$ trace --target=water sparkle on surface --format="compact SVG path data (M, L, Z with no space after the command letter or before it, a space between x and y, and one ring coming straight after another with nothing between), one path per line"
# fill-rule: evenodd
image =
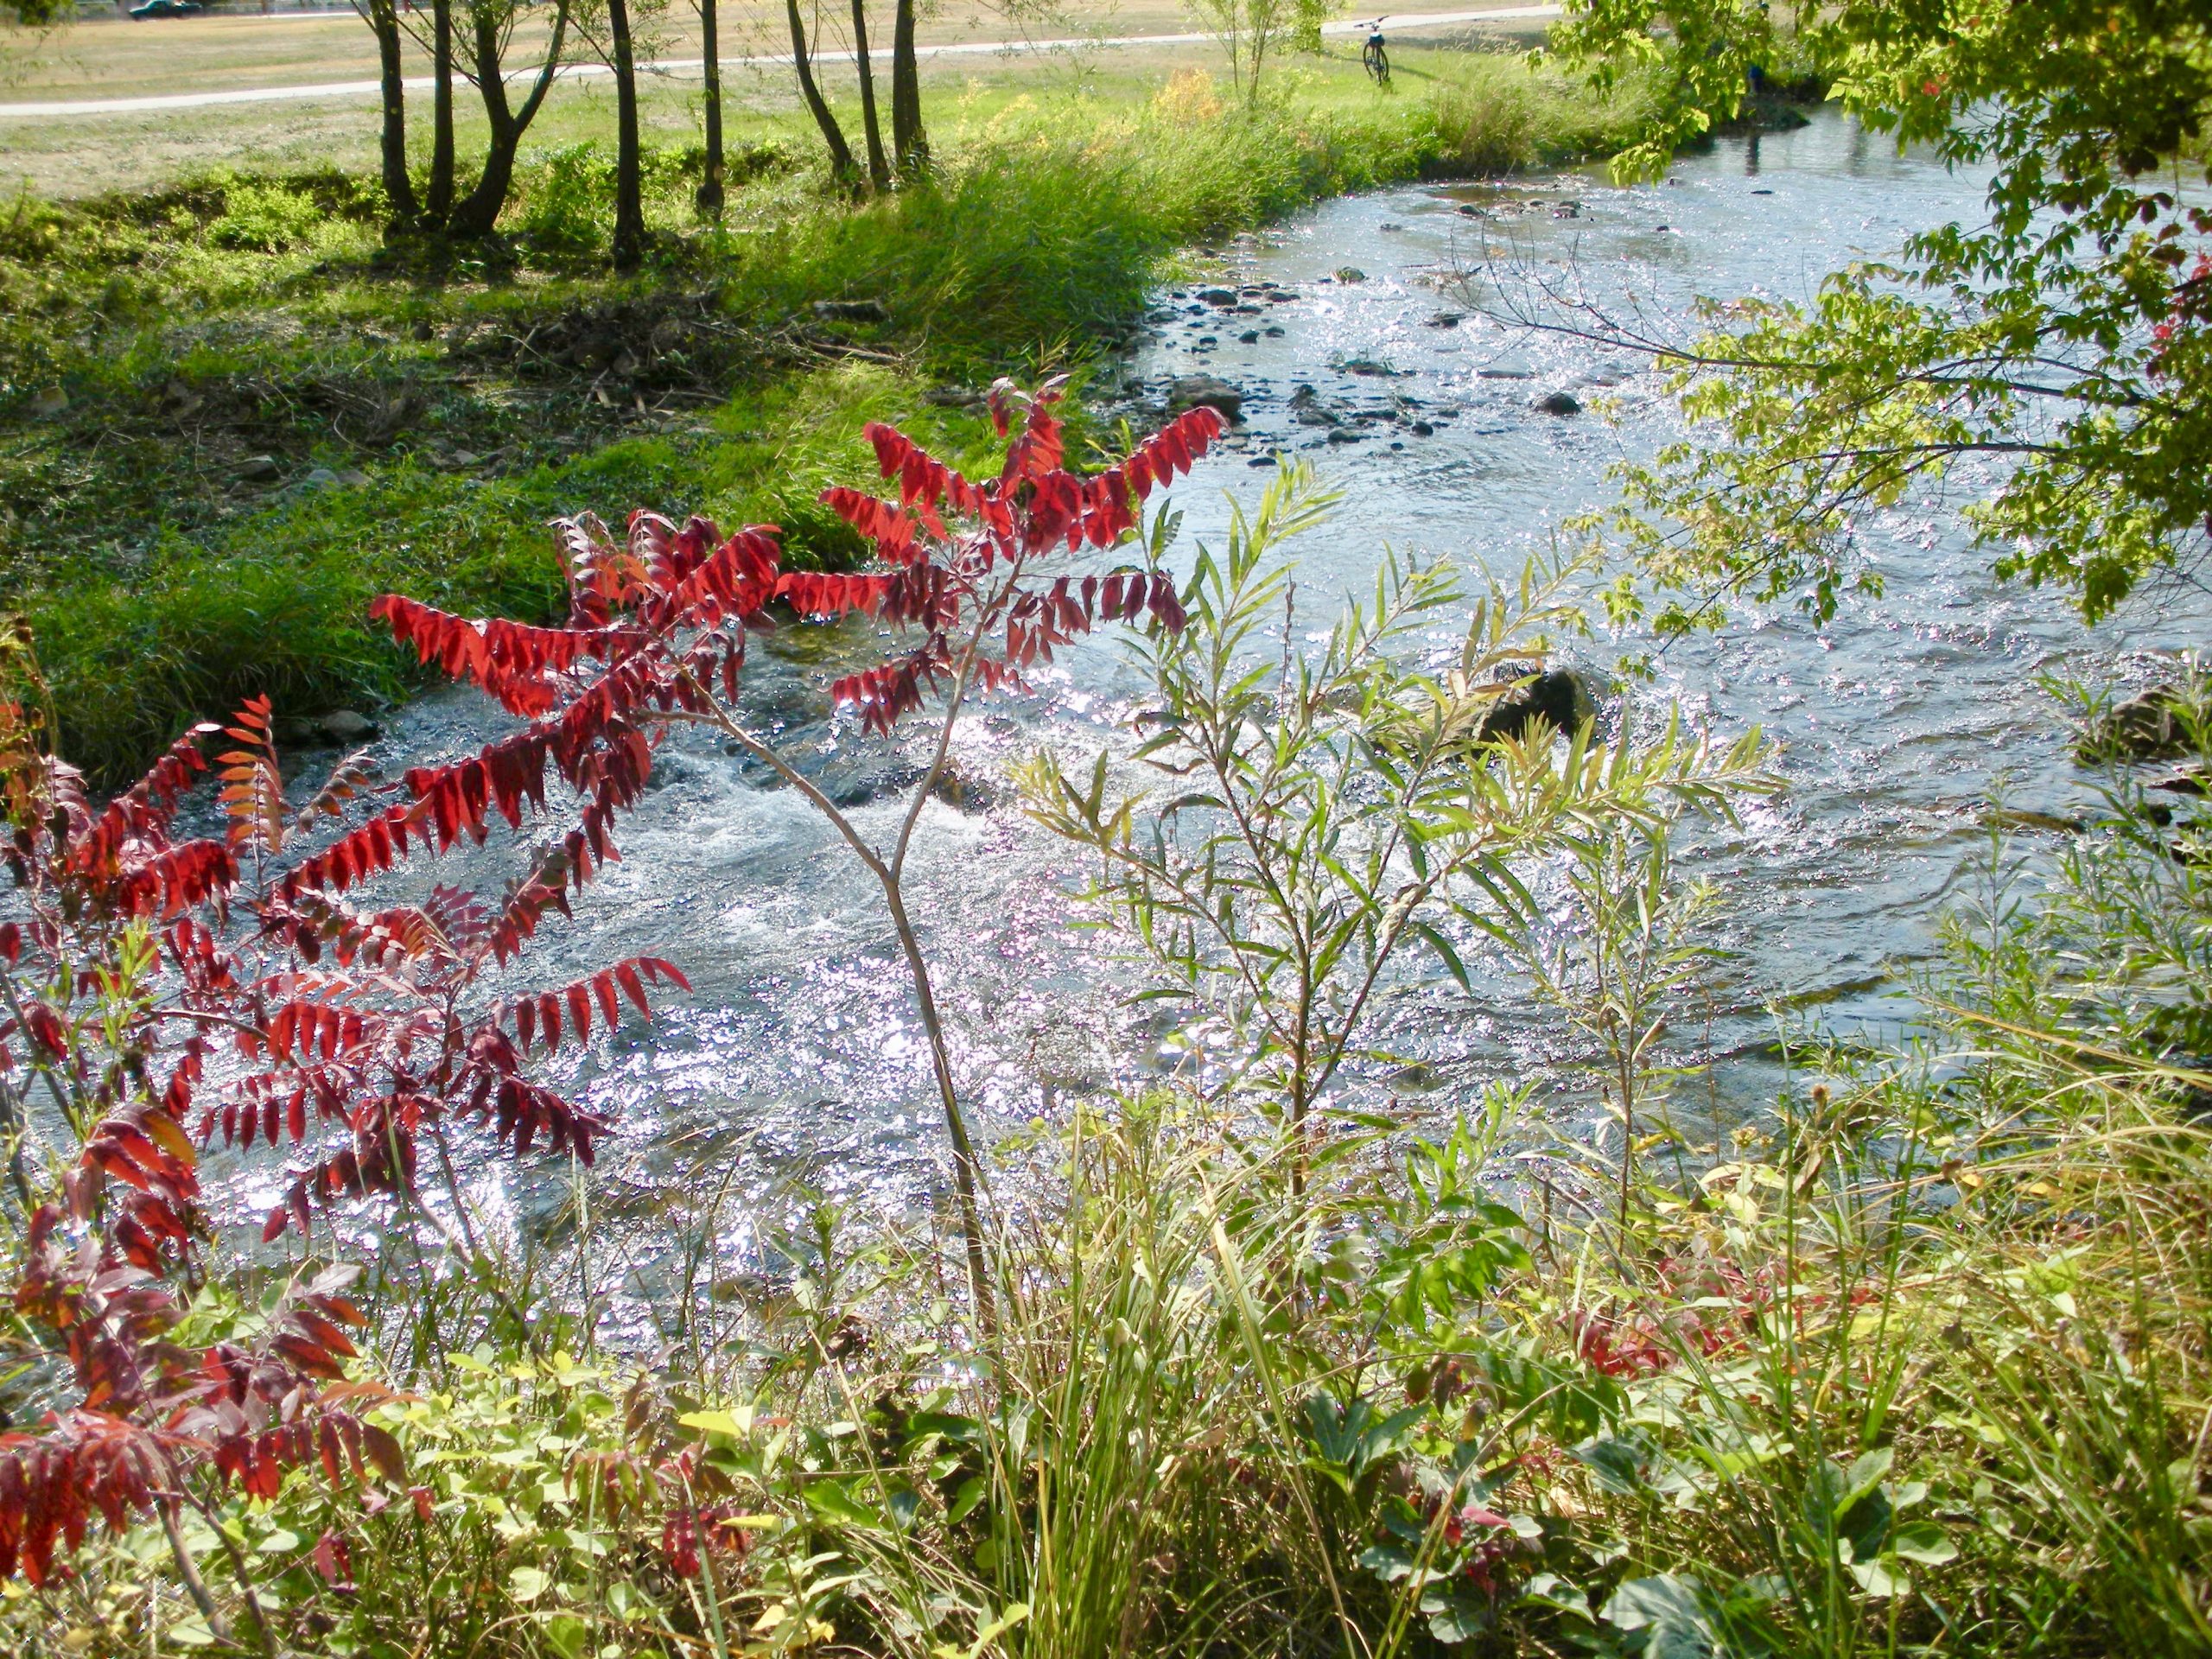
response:
M1128 373L1150 388L1203 371L1244 392L1246 422L1176 494L1186 514L1181 557L1221 537L1229 494L1254 499L1278 450L1310 460L1345 497L1332 522L1296 548L1304 626L1324 628L1333 597L1368 588L1385 545L1515 569L1570 515L1610 499L1609 464L1649 452L1680 429L1656 379L1634 356L1505 327L1475 313L1453 278L1490 247L1681 317L1694 295L1808 298L1825 273L1852 258L1892 253L1911 231L1980 214L1981 188L1827 115L1799 133L1721 143L1659 185L1620 189L1588 173L1472 188L1408 187L1337 201L1230 251L1230 281L1293 296L1247 296L1248 312L1165 293ZM551 983L634 952L669 956L692 978L696 994L594 1048L563 1082L620 1125L603 1155L593 1212L642 1303L665 1293L675 1249L665 1218L737 1171L710 1242L716 1273L774 1273L779 1262L757 1221L772 1194L802 1188L870 1210L916 1216L943 1198L943 1134L902 964L874 884L800 798L694 732L665 745L647 803L621 830L623 856L528 963L531 980ZM1790 792L1700 842L1698 866L1725 888L1729 964L1700 1045L1747 1051L1772 1035L1771 1001L1800 998L1833 1030L1899 1023L1891 969L1927 952L1938 914L1979 868L1990 798L2063 814L2082 794L2037 675L2064 667L2094 676L2135 648L2172 645L2203 631L2202 600L2084 631L2058 596L1993 583L1942 501L1911 499L1871 529L1885 593L1851 598L1825 631L1783 609L1671 646L1639 702L1674 700L1726 738L1757 723L1784 744ZM1024 819L1002 780L1006 762L1041 741L1077 759L1109 742L1139 689L1109 633L1064 658L1045 696L969 716L953 753L970 799L924 810L909 891L974 1104L988 1135L1160 1064L1162 1028L1121 1001L1139 982L1107 939L1068 926L1080 861ZM1441 978L1412 981L1387 1000L1378 1041L1424 1065L1423 1102L1445 1114L1493 1077L1550 1074L1558 1022L1495 975L1470 999ZM862 828L883 833L900 810L899 764L824 715L820 643L795 632L753 652L747 705L849 793ZM498 717L478 698L434 696L396 720L391 749L416 759L479 743ZM1535 407L1551 391L1618 399L1618 423ZM565 1188L515 1204L522 1226L565 1198ZM1580 646L1591 667L1646 639ZM1770 1089L1772 1071L1745 1068L1738 1091Z

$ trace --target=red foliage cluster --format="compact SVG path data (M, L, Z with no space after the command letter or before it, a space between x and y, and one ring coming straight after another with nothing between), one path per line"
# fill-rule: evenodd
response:
M883 477L899 481L897 505L848 488L826 491L823 500L868 539L894 575L861 579L879 585L863 609L920 636L911 649L881 664L837 680L832 689L836 700L857 707L869 729L886 733L932 690L954 683L963 667L981 689L1019 688L1025 671L1103 620L1132 620L1147 613L1165 626L1179 629L1185 618L1173 582L1163 571L1132 569L1027 583L1028 568L1051 554L1114 547L1137 526L1139 508L1154 487L1188 470L1222 429L1218 413L1204 406L1186 412L1107 470L1085 478L1065 467L1063 428L1053 410L1062 393L1057 381L1020 400L1001 382L989 404L998 431L1013 437L999 478L977 486L886 425L868 427ZM995 649L969 653L969 643Z
M1190 466L1219 429L1212 410L1193 410L1105 472L1085 478L1065 467L1056 385L1025 398L1001 382L990 405L1009 450L1000 477L977 486L882 426L868 433L898 504L834 489L824 499L874 543L883 568L847 575L783 571L775 532L635 514L620 540L588 515L556 526L571 601L563 626L467 619L397 595L372 607L402 645L496 698L522 725L467 757L376 785L365 753L348 757L304 805L289 801L266 699L185 734L136 786L95 811L75 771L46 751L34 699L0 702L0 858L19 889L15 918L0 925L0 1132L74 1137L59 1191L35 1194L20 1155L11 1173L31 1222L16 1309L51 1340L44 1428L0 1436L0 1570L41 1582L96 1515L111 1525L232 1485L267 1498L289 1470L318 1465L332 1483L402 1476L397 1447L355 1409L379 1391L344 1379L362 1313L341 1296L342 1270L299 1283L253 1343L187 1347L173 1337L205 1273L200 1147L297 1149L285 1195L266 1218L264 1244L347 1200L414 1192L425 1138L445 1157L449 1128L478 1123L518 1156L537 1148L589 1160L607 1122L524 1074L527 1059L617 1027L624 998L645 1014L649 984L686 981L660 957L632 958L567 986L501 999L484 986L616 853L614 822L639 800L667 721L715 713L735 696L747 637L779 602L812 617L863 612L914 639L904 652L833 688L881 731L947 682L1002 687L1102 619L1182 620L1173 583L1154 569L1030 580L1046 556L1122 542L1150 490ZM357 903L346 895L385 874L486 840L493 820L550 837L496 899L442 884L416 902ZM220 836L180 836L177 813L222 738L212 770L228 826ZM690 1497L668 1524L673 1557L736 1535ZM326 1537L315 1564L335 1583L351 1565Z
M1765 1270L1748 1275L1732 1261L1669 1257L1652 1267L1656 1294L1651 1303L1610 1314L1581 1309L1571 1316L1578 1353L1596 1370L1614 1377L1646 1376L1672 1369L1687 1353L1709 1358L1740 1345L1777 1300Z
M1518 1536L1509 1516L1478 1501L1467 1503L1446 1516L1441 1538L1454 1574L1484 1596L1495 1598L1505 1588L1515 1566L1541 1554L1541 1544Z
M645 1013L647 984L685 981L658 957L623 961L575 983L517 999L485 999L480 986L614 853L608 828L642 786L651 747L636 711L686 671L692 626L654 582L721 593L712 573L646 571L657 626L538 630L491 625L474 636L494 642L461 660L541 711L524 731L458 763L411 771L395 790L375 790L365 754L348 758L302 806L289 803L264 699L250 702L228 727L195 726L130 790L95 811L75 771L43 750L38 721L22 702L0 702L0 855L18 890L18 915L0 926L0 1124L12 1135L75 1137L57 1190L34 1193L24 1157L12 1169L29 1226L16 1309L50 1338L44 1429L0 1436L0 1571L42 1582L96 1515L111 1525L225 1485L270 1498L290 1469L319 1466L334 1484L403 1476L397 1446L359 1410L384 1392L345 1378L363 1314L341 1295L343 1271L298 1283L253 1342L181 1345L173 1335L205 1274L200 1148L210 1141L302 1152L263 1237L310 1227L315 1206L414 1189L421 1139L478 1120L519 1154L538 1147L588 1159L605 1123L525 1074L525 1058L617 1025L623 997ZM520 828L524 798L540 819L557 814L556 783L574 799L575 828L496 900L442 885L418 902L358 908L341 895L367 878L486 835L490 809ZM182 798L212 769L203 749L221 738L212 770L227 828L203 837L176 834ZM599 606L597 572L579 578L578 611ZM608 665L588 682L569 671L588 659Z
M749 1549L749 1534L734 1523L743 1511L738 1503L727 1502L704 1505L678 1503L665 1510L661 1548L671 1567L680 1578L693 1579L701 1574L700 1545L703 1542L710 1552L741 1560Z

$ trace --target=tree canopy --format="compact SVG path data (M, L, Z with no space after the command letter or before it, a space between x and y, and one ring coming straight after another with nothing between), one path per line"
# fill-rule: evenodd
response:
M1995 458L1995 477L1967 508L1967 523L1999 574L2063 585L2094 621L2156 572L2193 573L2212 545L2212 210L2204 144L2212 102L2212 30L2201 0L1856 0L1805 12L1786 33L1766 6L1737 0L1571 0L1553 48L1602 84L1639 60L1663 67L1671 99L1656 136L1616 162L1624 176L1654 176L1678 148L1742 111L1754 69L1815 81L1870 129L1934 149L1948 165L1990 170L1984 222L1931 226L1912 236L1892 262L1859 262L1827 278L1810 303L1707 303L1704 336L1662 348L1676 394L1701 431L1624 474L1627 493L1610 521L1669 598L1662 627L1689 626L1717 593L1797 598L1824 619L1846 588L1880 582L1856 543L1863 518L1974 457Z
M64 21L73 10L73 0L0 0L0 25L38 29L50 28Z

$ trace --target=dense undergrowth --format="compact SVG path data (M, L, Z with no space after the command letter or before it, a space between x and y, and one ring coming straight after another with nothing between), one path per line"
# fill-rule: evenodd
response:
M782 522L791 556L833 563L852 550L813 498L866 419L893 414L950 452L977 441L981 419L957 394L999 372L1093 362L1125 336L1167 261L1327 194L1421 175L1471 175L1612 152L1636 137L1648 111L1634 88L1603 103L1567 79L1480 54L1425 54L1396 98L1348 92L1344 72L1286 73L1271 108L1230 111L1202 73L1185 74L1145 104L1025 99L967 128L941 128L939 172L886 201L851 207L828 196L817 166L779 139L742 152L722 223L702 226L690 213L697 156L664 149L648 160L651 267L630 283L604 275L612 156L587 144L537 154L492 247L385 246L374 183L343 175L213 178L62 207L19 198L0 231L0 597L29 616L52 675L70 752L102 778L120 778L160 749L191 712L215 713L259 690L296 709L397 695L405 670L359 621L375 592L402 586L464 609L543 615L559 597L532 526L595 501L646 499L731 520ZM822 300L874 301L881 309L819 317Z

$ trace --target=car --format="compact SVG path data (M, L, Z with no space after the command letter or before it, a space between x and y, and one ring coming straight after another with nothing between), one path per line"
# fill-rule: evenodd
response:
M200 0L143 0L143 3L130 8L128 16L136 20L195 16L203 12L205 8Z

